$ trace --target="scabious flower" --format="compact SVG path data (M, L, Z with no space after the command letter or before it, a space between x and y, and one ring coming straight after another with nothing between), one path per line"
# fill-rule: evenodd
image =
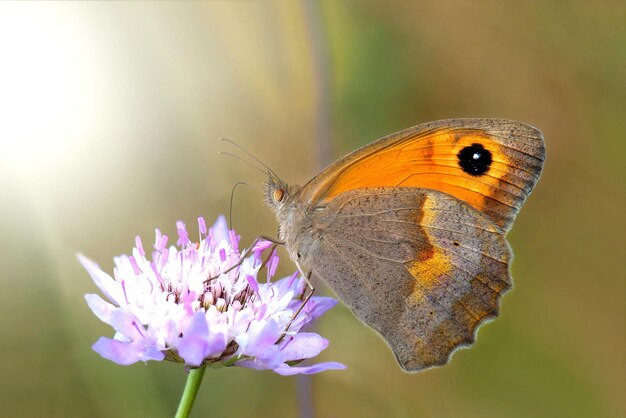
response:
M101 337L92 348L103 357L122 365L151 360L168 360L182 362L192 367L209 366L239 366L257 369L270 369L281 375L309 374L331 369L343 369L343 364L329 362L308 366L298 366L302 360L315 357L328 346L328 341L315 333L303 332L310 323L336 304L336 300L329 297L312 297L294 319L295 313L302 304L307 283L296 274L271 283L279 259L273 251L267 264L267 280L259 283L257 276L272 243L260 240L243 259L238 247L240 237L228 229L224 218L220 217L209 231L203 218L198 218L199 242L192 242L183 223L177 222L178 237L177 246L167 246L168 238L157 229L155 243L149 260L140 237L136 238L132 254L114 258L113 278L81 254L78 258L109 303L96 294L84 295L95 316L115 329L114 339Z

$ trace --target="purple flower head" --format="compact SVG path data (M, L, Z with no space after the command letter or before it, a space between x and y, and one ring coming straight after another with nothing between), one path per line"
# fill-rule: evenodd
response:
M222 216L208 231L204 218L199 218L199 242L193 242L183 222L177 222L178 245L167 247L168 238L157 229L155 243L151 252L137 236L132 254L114 258L113 277L103 271L94 262L79 254L78 258L108 301L95 294L84 295L89 307L100 320L112 326L115 331L114 339L101 337L92 348L103 357L122 365L151 360L167 360L183 362L192 367L208 364L212 366L239 366L257 369L270 369L282 375L309 374L331 369L344 369L343 365L333 362L321 363L311 366L300 366L299 362L316 356L327 347L328 341L317 334L302 332L310 323L336 304L336 300L328 297L312 297L294 320L294 315L300 306L306 285L304 280L295 275L274 282L257 280L257 275L262 266L263 255L271 246L265 240L257 243L244 259L237 246L239 238L234 231L229 230ZM271 254L267 269L269 279L274 275L278 261L276 254ZM151 254L151 259L146 258L146 251Z

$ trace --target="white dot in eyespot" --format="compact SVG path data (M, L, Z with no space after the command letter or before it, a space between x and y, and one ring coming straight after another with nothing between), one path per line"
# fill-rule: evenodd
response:
M475 160L476 160L480 159L481 155L481 154L477 152L473 154L472 158Z

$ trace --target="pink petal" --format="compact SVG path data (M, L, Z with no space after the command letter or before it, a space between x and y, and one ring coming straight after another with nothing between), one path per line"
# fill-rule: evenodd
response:
M145 252L142 243L141 238L138 236L136 236L135 241L135 245L141 257L145 256Z
M272 246L274 244L270 241L265 240L261 240L256 243L256 245L252 248L252 252L261 252Z
M229 232L229 236L231 247L235 249L238 249L239 245L240 236L236 234L234 230L230 230Z
M294 294L298 294L301 292L304 281L301 279L297 279L300 273L296 271L293 275L281 279L274 282L273 287L276 287L282 294L286 293L291 290Z
M89 307L94 314L103 322L107 324L111 324L111 314L117 307L103 300L99 295L93 294L86 294L84 297Z
M276 321L272 319L267 322L256 334L251 335L248 345L252 347L253 351L257 349L262 350L269 346L273 346L276 341L280 337L282 330Z
M118 332L132 341L145 341L145 330L142 324L134 315L127 311L122 309L118 309L111 312L111 320L110 324L116 332Z
M286 364L282 364L272 370L281 375L288 376L286 375L305 374L313 374L324 371L329 370L342 370L346 368L346 366L340 363L334 362L327 362L323 363L319 363L311 366L300 367L296 366L291 367Z
M205 359L211 357L218 355L223 352L226 347L226 336L221 333L216 333L210 334L205 314L204 312L198 311L193 317L189 326L185 331L177 348L180 356L184 359L186 363L192 366L200 366Z
M199 233L202 235L206 235L207 231L206 223L204 218L202 217L198 217L198 221Z
M104 358L121 365L129 365L138 362L141 358L141 354L135 345L129 342L124 342L103 337L101 337L97 342L93 344L92 349Z
M130 342L126 342L110 339L102 336L97 342L93 344L92 349L104 358L121 365L129 365L141 361L146 361L151 360L160 361L164 359L164 354L154 347Z
M121 287L111 276L102 271L96 263L79 253L77 256L80 262L90 275L95 284L106 297L111 301L119 305L123 298Z
M327 347L329 343L328 340L314 333L300 333L293 336L285 338L286 342L281 350L284 362L311 358L316 356Z
M177 242L177 245L181 246L185 246L190 242L187 231L185 225L182 221L177 221L176 223L178 236L179 238Z
M218 244L223 240L229 240L229 232L226 220L224 216L219 216L217 220L211 228L210 234L212 234L215 243Z
M265 370L271 368L266 365L266 364L256 360L242 360L235 363L235 366L244 367L253 369L258 370Z
M267 277L268 281L273 277L277 269L279 261L279 257L276 255L276 251L274 251L271 257L267 267Z
M282 328L278 326L277 322L273 320L269 320L256 334L251 335L243 354L249 355L254 357L259 361L265 364L269 368L274 368L283 362L281 352L275 344L282 332Z
M304 310L308 315L315 319L319 317L324 313L330 309L337 305L338 301L331 297L324 297L321 296L317 297L312 297L306 305L305 304Z
M250 286L255 293L257 293L259 292L259 288L258 283L255 278L251 275L247 275L246 278L247 281Z

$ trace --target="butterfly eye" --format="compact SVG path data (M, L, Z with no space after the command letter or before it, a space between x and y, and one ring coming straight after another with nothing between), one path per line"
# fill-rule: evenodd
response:
M276 202L281 202L284 196L284 189L275 189L273 193L273 197Z

